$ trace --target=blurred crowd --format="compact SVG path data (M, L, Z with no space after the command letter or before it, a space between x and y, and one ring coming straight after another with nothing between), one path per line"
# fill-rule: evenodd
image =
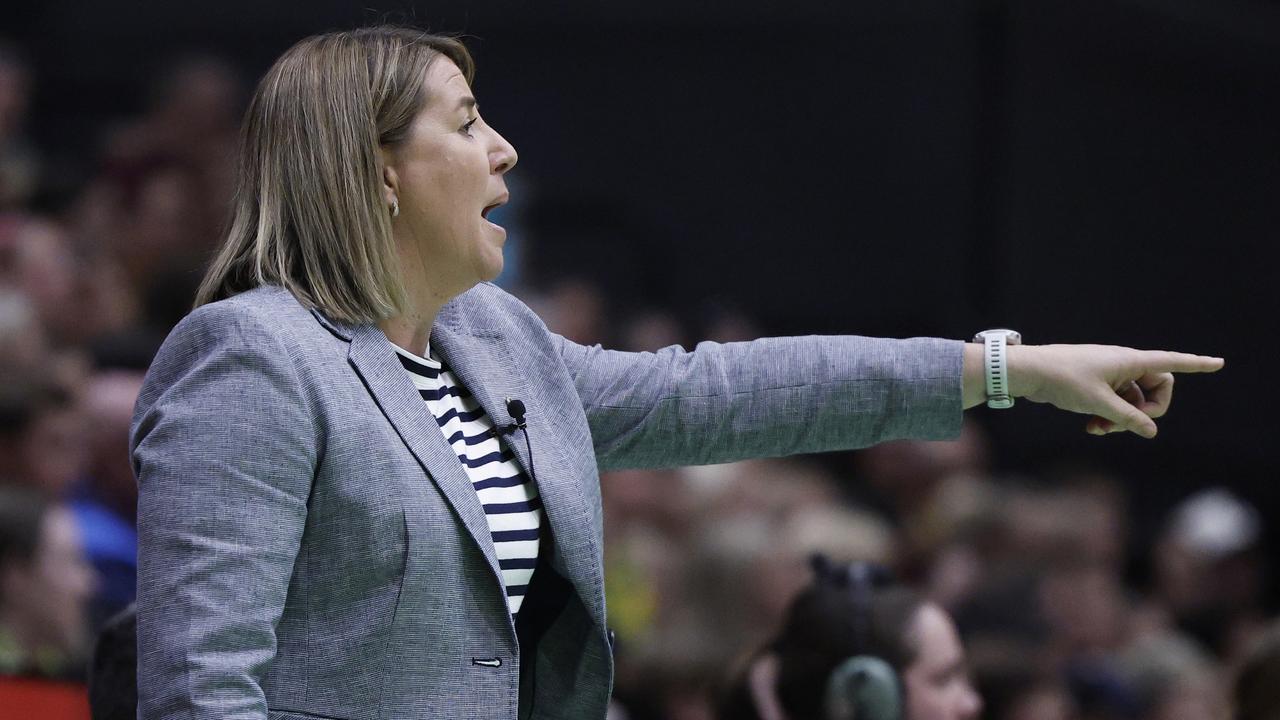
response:
M1225 489L1208 487L1182 500L1148 537L1134 531L1124 477L1066 459L1045 477L996 475L989 466L989 439L971 413L958 441L897 441L858 451L847 473L807 457L666 470L617 472L604 475L606 598L618 640L615 717L633 720L704 720L747 657L777 633L787 607L809 581L808 558L817 551L835 559L875 561L952 615L961 631L971 675L984 700L983 716L999 720L1194 720L1232 717L1249 703L1275 711L1278 627L1268 615L1263 591L1268 569L1259 512ZM133 601L136 578L135 485L126 448L131 411L147 365L170 328L187 312L204 264L218 242L232 194L238 120L248 88L233 68L213 57L183 57L165 66L139 115L101 128L95 155L73 165L30 140L29 103L39 75L16 46L0 44L0 491L0 675L85 682L99 631ZM589 278L539 278L536 286L514 268L503 280L558 332L575 341L641 351L702 340L735 341L762 335L749 318L722 307L692 318L657 308L620 308ZM518 215L509 217L513 240L522 240Z

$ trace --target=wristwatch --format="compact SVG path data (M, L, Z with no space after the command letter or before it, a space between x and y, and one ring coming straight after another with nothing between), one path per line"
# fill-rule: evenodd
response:
M973 342L984 342L984 360L987 397L987 406L996 409L1005 409L1014 406L1014 399L1010 394L1006 346L1022 344L1020 332L1008 329L989 329L976 334Z

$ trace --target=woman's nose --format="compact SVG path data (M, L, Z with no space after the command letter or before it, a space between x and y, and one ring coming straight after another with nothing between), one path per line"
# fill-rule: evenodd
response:
M495 130L496 145L490 153L491 172L502 175L516 165L518 159L518 154L513 146L500 134Z

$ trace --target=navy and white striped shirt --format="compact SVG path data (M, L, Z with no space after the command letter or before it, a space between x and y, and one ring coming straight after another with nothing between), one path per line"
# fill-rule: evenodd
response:
M514 619L520 608L534 570L539 550L539 535L543 514L541 501L536 488L493 432L494 423L449 368L432 356L428 346L426 359L410 353L397 346L396 351L401 364L409 374L448 442L458 456L480 499L492 537L506 590L509 611Z

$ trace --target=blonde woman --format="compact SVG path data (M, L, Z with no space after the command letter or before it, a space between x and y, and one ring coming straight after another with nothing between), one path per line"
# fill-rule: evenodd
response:
M983 345L944 338L784 337L636 354L579 346L554 334L521 302L489 283L502 270L504 231L484 216L508 199L503 176L517 161L516 150L481 118L470 86L473 64L462 44L404 28L372 28L308 38L286 52L261 80L247 113L233 226L200 291L196 309L173 331L150 369L136 409L130 445L139 485L138 671L140 718L211 718L601 718L606 711L613 669L602 586L600 469L705 463L865 446L894 438L954 438L964 410L985 400ZM1221 359L1109 346L1023 346L1008 348L1005 393L1091 415L1089 430L1115 427L1149 436L1170 402L1173 371L1212 371Z

